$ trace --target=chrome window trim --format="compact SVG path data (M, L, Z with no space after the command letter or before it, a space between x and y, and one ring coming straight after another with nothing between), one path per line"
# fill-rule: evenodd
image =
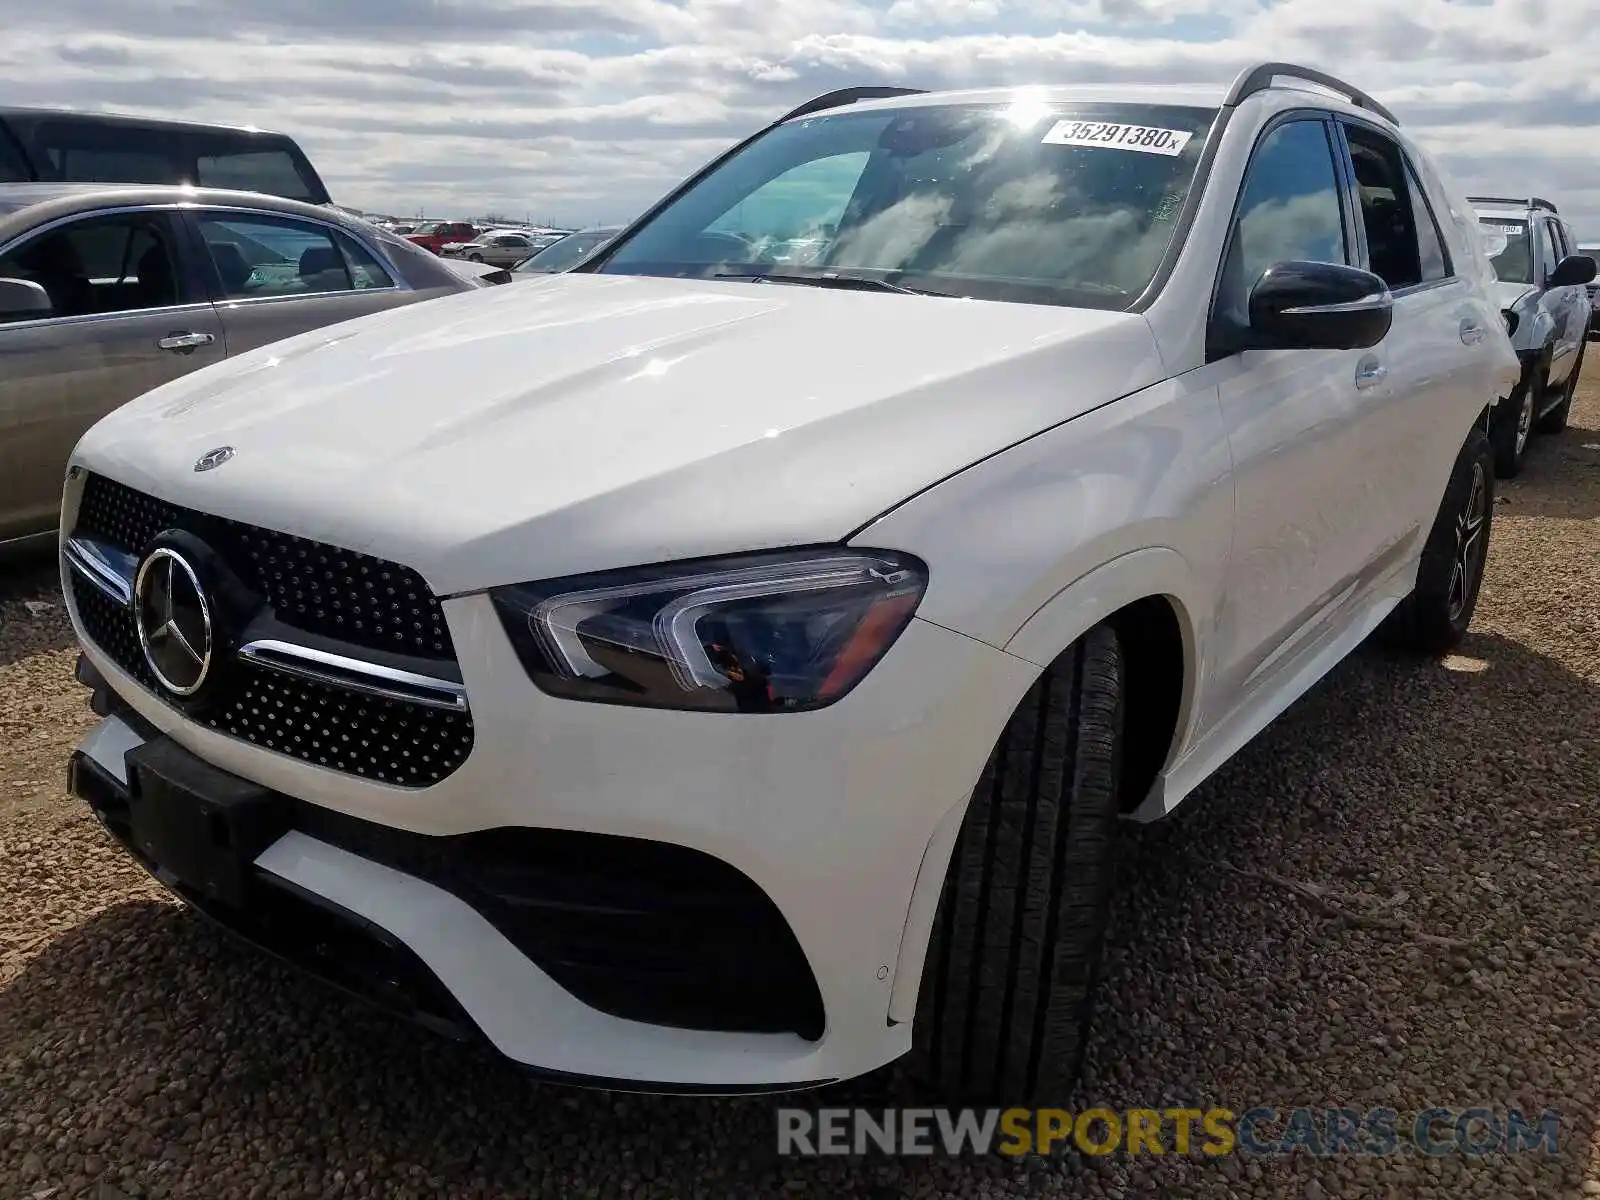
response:
M138 564L135 556L90 538L74 536L66 540L63 547L63 555L67 563L90 583L123 607L131 607L133 600L133 583Z
M465 712L469 707L464 686L454 681L428 676L275 639L252 641L239 649L237 657L266 668L333 686L382 698L449 710Z
M215 307L211 301L199 301L180 305L121 310L108 313L97 313L16 321L0 321L0 337L10 330L23 329L34 329L52 326L76 326L169 314L203 313L209 316L215 316Z

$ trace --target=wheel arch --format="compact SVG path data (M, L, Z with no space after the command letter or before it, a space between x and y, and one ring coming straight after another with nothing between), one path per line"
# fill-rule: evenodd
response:
M1004 649L1044 671L1096 625L1109 624L1116 630L1123 649L1127 701L1120 808L1129 815L1145 800L1164 768L1190 736L1200 677L1198 645L1191 601L1192 579L1186 560L1174 550L1153 547L1120 556L1063 589L1032 616L1010 640ZM945 811L927 844L916 876L897 959L887 1015L891 1024L912 1022L937 909L962 823L973 798L970 793ZM1005 723L993 732L998 740Z
M1186 558L1171 548L1151 547L1121 555L1067 586L1029 618L1007 643L1005 650L1044 669L1094 626L1107 622L1117 630L1123 650L1129 706L1126 763L1137 762L1136 769L1123 775L1123 812L1131 812L1143 801L1155 779L1189 737L1197 708L1202 661L1196 618L1196 581Z

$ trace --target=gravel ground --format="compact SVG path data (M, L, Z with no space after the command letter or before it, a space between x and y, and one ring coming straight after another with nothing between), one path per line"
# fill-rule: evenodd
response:
M1522 480L1502 485L1486 588L1464 654L1442 664L1400 663L1363 651L1247 748L1166 826L1128 832L1128 854L1087 1080L1068 1106L1389 1106L1408 1113L1434 1105L1560 1110L1560 1155L1336 1159L1070 1158L1057 1164L931 1160L775 1160L772 1102L617 1097L532 1083L481 1053L413 1033L239 947L165 899L61 790L66 751L90 720L73 680L69 631L48 568L0 573L0 1197L585 1196L854 1196L1537 1197L1600 1194L1600 1162L1589 1161L1600 1103L1600 812L1600 360L1596 360L1566 435L1537 440Z

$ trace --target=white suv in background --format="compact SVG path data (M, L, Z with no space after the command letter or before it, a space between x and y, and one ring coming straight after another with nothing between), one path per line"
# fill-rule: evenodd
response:
M1578 249L1570 228L1551 202L1538 198L1471 197L1484 242L1499 281L1498 293L1508 329L1523 370L1514 389L1497 403L1491 417L1490 435L1499 475L1513 478L1520 470L1532 432L1558 432L1565 427L1580 373L1591 319L1591 303L1586 285L1595 279L1595 261Z
M1337 79L1266 63L1224 87L1053 87L944 93L855 88L808 103L714 161L573 272L350 323L242 356L154 391L98 424L78 445L64 495L62 571L99 724L73 757L72 784L118 840L184 900L326 978L558 1078L665 1091L785 1090L855 1076L903 1056L943 1096L1061 1099L1079 1067L1122 819L1161 817L1381 624L1419 653L1455 646L1474 612L1493 510L1486 409L1517 373L1471 207L1381 105ZM772 257L822 238L804 265Z

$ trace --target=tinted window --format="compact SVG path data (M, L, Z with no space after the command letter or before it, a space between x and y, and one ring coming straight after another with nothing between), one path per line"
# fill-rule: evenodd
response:
M1249 290L1269 266L1287 260L1348 263L1339 185L1325 125L1320 121L1293 121L1271 130L1255 148L1242 189L1223 287L1222 302L1236 317L1244 317Z
M32 176L18 149L13 144L2 123L0 123L0 182L23 182L31 180Z
M1538 247L1542 271L1542 278L1547 278L1555 269L1558 261L1556 249L1553 241L1550 221L1540 220L1538 224L1539 232Z
M944 104L820 116L789 122L763 135L705 176L608 255L600 272L701 277L794 273L799 266L832 268L940 294L1118 309L1128 307L1148 285L1171 241L1214 111L1195 107L1106 104L1078 107Z
M1532 259L1530 231L1525 221L1506 218L1480 218L1479 231L1498 279L1505 282L1528 283L1532 281Z
M50 147L48 157L57 179L72 182L136 182L166 184L191 182L177 161L163 153L111 147Z
M40 284L49 293L56 316L77 316L126 312L175 305L182 300L170 224L163 215L144 213L127 213L84 219L40 235L0 258L0 276L28 279Z
M353 240L327 228L287 218L244 216L200 216L198 223L213 260L225 296L237 299L357 290L392 286L392 280L380 264Z
M200 155L197 160L198 185L202 186L259 192L304 200L312 199L311 190L301 176L294 160L286 150L272 150L227 152Z
M207 186L240 188L319 203L327 199L298 150L287 139L260 134L215 130L174 130L132 122L53 118L17 123L19 136L30 149L44 177L70 182L192 183Z
M1451 275L1450 263L1438 225L1433 215L1423 188L1415 174L1408 168L1406 178L1411 200L1413 222L1417 232L1419 251L1419 272L1421 281L1427 282L1445 279Z
M1397 143L1382 134L1363 126L1345 126L1357 184L1363 224L1366 233L1370 269L1396 291L1425 282L1424 252L1420 243L1416 214L1407 181L1408 171Z

